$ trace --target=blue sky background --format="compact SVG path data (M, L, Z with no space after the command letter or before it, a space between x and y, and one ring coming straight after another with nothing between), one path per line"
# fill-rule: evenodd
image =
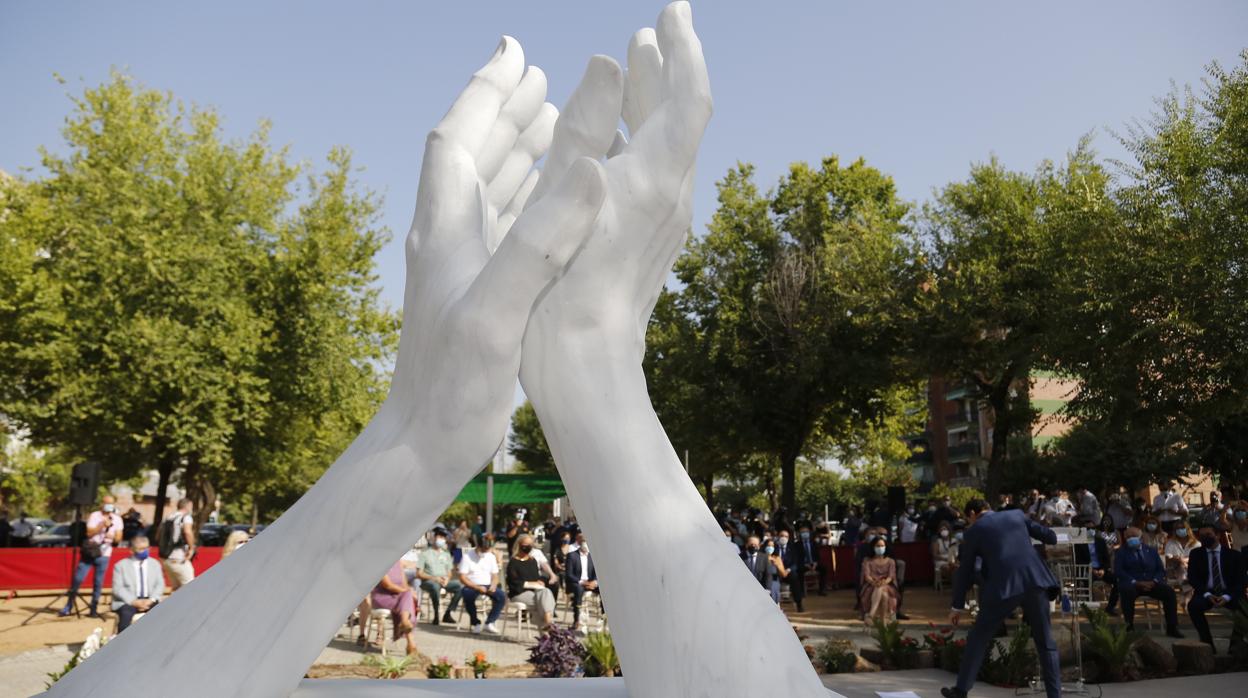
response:
M861 157L894 177L903 197L918 202L943 183L965 177L969 164L996 154L1009 167L1029 170L1044 158L1061 158L1085 133L1096 132L1095 145L1105 157L1123 155L1109 131L1150 113L1155 99L1176 83L1198 83L1208 62L1234 63L1248 43L1248 3L1244 2L1047 2L694 2L694 18L708 60L716 109L700 154L693 228L700 233L715 208L714 182L739 159L757 164L760 184L771 186L791 162L839 154L843 160ZM243 136L270 118L274 143L290 145L293 156L320 164L332 145L347 145L354 151L359 183L384 195L383 220L395 239L377 257L384 299L398 307L403 285L402 239L411 221L423 139L473 71L487 58L504 32L520 39L528 60L548 73L551 101L562 106L593 52L622 58L634 29L652 25L664 2L245 2L218 0L196 3L0 2L0 168L15 174L38 164L37 146L61 147L59 130L71 106L66 94L104 81L113 66L186 101L218 108L231 135ZM58 85L53 71L70 81Z

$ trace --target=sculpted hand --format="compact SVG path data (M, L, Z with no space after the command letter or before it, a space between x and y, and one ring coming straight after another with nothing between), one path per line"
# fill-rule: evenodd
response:
M525 69L520 45L505 37L491 61L480 70L427 139L413 224L406 243L407 269L402 334L390 394L373 421L312 489L263 534L183 588L52 687L51 695L75 696L112 695L123 685L128 696L164 696L176 682L180 696L288 696L344 619L495 450L505 432L520 358L520 342L534 301L575 252L590 231L606 191L600 166L587 160L562 162L543 199L522 212L511 204L550 142L557 111L544 102L547 81L539 69ZM499 243L504 226L511 233Z
M605 160L607 194L593 233L566 272L535 306L524 340L520 379L538 414L562 478L590 540L629 693L651 697L706 695L826 695L788 621L724 541L721 531L680 464L650 404L642 368L645 331L663 281L689 229L695 153L712 110L705 64L687 3L677 1L663 10L655 30L641 29L629 45L627 75L609 58L595 57L557 125L545 171L529 198L541 202L548 175L580 155ZM622 113L632 139L614 130Z

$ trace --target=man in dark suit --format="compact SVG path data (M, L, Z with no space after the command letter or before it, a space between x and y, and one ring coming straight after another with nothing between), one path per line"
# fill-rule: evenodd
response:
M803 602L805 595L805 579L807 574L818 574L820 595L825 593L826 576L819 555L819 545L812 539L809 522L801 522L798 526L798 539L787 546L793 549L791 566L788 560L783 560L790 571L789 578L790 590L798 612L804 612Z
M1202 642L1213 645L1213 640L1205 614L1214 609L1226 609L1231 612L1248 608L1245 598L1245 587L1248 583L1243 554L1219 544L1218 531L1212 526L1203 526L1197 531L1201 546L1190 551L1188 566L1188 581L1193 590L1193 597L1186 608ZM1231 645L1237 644L1243 639L1238 627L1232 630Z
M1177 629L1177 603L1174 590L1167 584L1164 567L1159 554L1155 548L1142 544L1140 528L1128 527L1125 532L1125 545L1116 553L1114 570L1122 603L1122 613L1128 630L1133 630L1134 604L1138 596L1147 596L1161 601L1163 605L1167 635L1176 638L1184 637Z
M742 559L751 573L760 583L763 588L770 591L772 582L772 567L767 554L761 550L760 539L756 536L749 536L745 549L741 554Z
M954 576L952 606L949 622L958 626L978 562L983 578L979 595L980 606L978 616L968 636L956 686L941 689L944 698L964 698L973 686L997 629L1009 614L1021 606L1025 620L1030 628L1040 662L1048 698L1061 698L1060 669L1057 648L1050 631L1049 601L1057 596L1058 582L1032 546L1031 539L1052 545L1057 543L1056 534L1048 528L1029 519L1019 510L992 512L985 500L975 498L964 507L967 519L972 525L967 529L960 547L960 563Z
M569 553L566 559L565 582L573 610L573 627L579 626L580 610L586 593L598 593L598 583L593 560L590 554L588 545L583 534L578 534L576 543L577 549Z
M1113 571L1111 552L1102 534L1092 532L1092 543L1075 546L1075 560L1077 564L1089 565L1092 571L1092 580L1104 582L1108 586L1110 591L1106 611L1109 615L1116 615L1119 596L1115 575Z

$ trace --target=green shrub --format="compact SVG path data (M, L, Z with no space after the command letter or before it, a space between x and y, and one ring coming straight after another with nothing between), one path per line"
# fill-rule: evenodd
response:
M591 632L585 638L583 642L585 649L585 659L583 664L586 676L595 677L608 677L620 675L620 662L613 643L613 638L609 632Z
M918 641L913 638L906 637L897 621L887 623L877 617L873 622L871 634L876 641L884 656L884 661L887 666L896 668L909 667L917 663L916 659L919 648Z
M985 659L979 674L979 679L991 684L1008 687L1025 687L1037 668L1037 659L1031 640L1029 627L1024 623L1020 623L1008 639L1007 644L1003 645L999 642L994 642L993 649Z
M857 663L857 652L852 641L846 639L830 638L817 648L815 658L824 668L827 673L847 673L853 671Z
M394 656L380 657L376 655L366 655L362 661L364 665L378 668L378 679L398 679L403 677L406 673L413 660L413 656Z
M1093 624L1089 632L1083 634L1083 646L1087 654L1091 657L1098 667L1098 678L1107 682L1128 680L1128 669L1134 666L1134 660L1132 650L1135 644L1144 634L1138 631L1129 631L1123 626L1099 625Z

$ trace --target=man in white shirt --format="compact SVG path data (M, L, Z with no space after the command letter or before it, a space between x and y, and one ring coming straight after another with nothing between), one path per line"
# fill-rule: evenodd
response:
M1178 489L1177 485L1172 481L1161 482L1161 492L1154 498L1152 510L1157 519L1161 522L1162 529L1168 534L1172 534L1176 521L1185 520L1189 512L1188 507Z
M1050 500L1044 504L1042 519L1049 527L1069 527L1075 515L1076 511L1074 506L1067 497L1067 493L1063 490L1055 490Z
M164 583L161 565L149 555L149 542L146 536L138 534L131 541L131 556L118 562L113 570L112 609L118 614L118 633L124 631L131 623L137 614L146 613L160 601L164 588Z
M101 500L100 509L91 513L86 522L86 536L82 543L79 561L75 569L68 595L67 603L57 615L63 617L73 612L73 605L78 593L79 588L88 573L94 571L92 599L90 604L89 617L98 618L97 608L102 589L103 580L107 570L113 547L121 542L123 525L122 519L115 511L115 499L110 495L105 495Z
M565 577L565 582L573 610L573 627L579 629L583 629L580 622L580 615L585 595L589 593L598 593L598 580L593 560L584 534L578 534L576 539L575 550L570 551L567 557Z
M495 623L503 611L506 601L506 593L499 583L499 566L498 559L493 552L493 536L487 533L477 537L476 548L463 552L458 568L459 576L463 586L463 600L469 614L472 634L480 634L483 630L492 634L501 634ZM477 609L477 599L482 596L488 596L492 601L492 606L483 627L479 620Z

